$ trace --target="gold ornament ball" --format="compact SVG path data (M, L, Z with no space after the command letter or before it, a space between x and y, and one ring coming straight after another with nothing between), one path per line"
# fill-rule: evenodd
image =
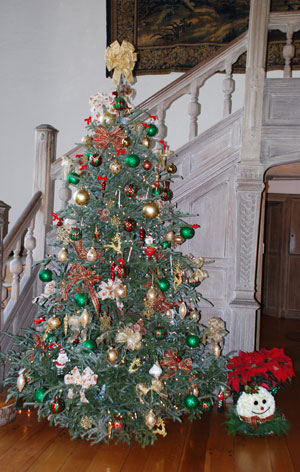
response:
M184 243L185 241L185 239L180 235L176 235L174 238L174 243L177 243L175 244L180 245Z
M189 315L189 318L195 322L198 322L200 319L200 315L198 311L197 310L193 310Z
M102 125L110 126L115 120L115 115L111 113L107 112L105 112L100 118L100 120L99 120Z
M120 173L122 169L122 165L116 160L112 161L109 167L110 170L112 174L116 175Z
M81 325L84 327L82 328L86 328L89 323L90 323L91 317L87 309L84 309L82 313L81 314L80 319Z
M48 325L50 329L54 330L58 328L60 326L61 322L59 318L55 316L52 316L48 321Z
M166 235L165 237L166 241L171 242L173 241L175 237L175 233L173 231L169 231Z
M81 206L85 205L89 202L90 198L90 194L89 193L85 188L80 188L82 189L78 189L74 194L73 198L75 203Z
M199 388L196 386L195 385L192 389L192 394L196 397L200 396L199 395Z
M98 261L97 260L98 257L97 252L94 247L91 247L88 252L86 256L87 261L92 262Z
M118 357L118 351L115 349L111 348L107 351L106 358L109 361L107 362L113 363L117 361Z
M172 163L170 163L166 168L167 172L171 174L172 174L176 173L177 169L176 165Z
M63 248L59 251L59 252L57 256L58 261L60 262L64 262L68 261L68 253L67 249Z
M124 147L129 147L132 143L131 139L130 138L126 136L124 139L123 137L122 144Z
M146 202L143 206L142 212L144 217L151 219L157 217L159 213L159 207L156 202L152 201Z
M146 298L148 301L153 303L156 299L158 294L154 287L151 287L146 294Z
M89 136L85 136L81 139L81 143L86 146L87 145L91 144L92 140L93 139Z
M141 142L146 148L150 148L152 144L151 138L150 140L148 137L143 137L145 138L142 138Z
M183 302L182 302L179 307L179 314L181 319L183 320L185 317L187 313L187 307L185 303Z
M116 298L125 298L127 295L127 289L126 285L118 285L114 290L114 294Z
M155 415L151 409L145 416L145 422L148 428L151 429L155 426L157 419Z

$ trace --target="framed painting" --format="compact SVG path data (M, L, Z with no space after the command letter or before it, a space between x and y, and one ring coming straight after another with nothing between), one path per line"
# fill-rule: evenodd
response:
M202 61L210 57L220 48L230 42L248 29L250 0L107 0L107 45L117 39L120 43L125 39L133 44L138 54L138 59L135 70L136 75L166 73L173 71L186 71ZM269 38L268 69L282 68L284 64L282 49L285 43L285 35L278 31L272 31ZM272 0L272 11L300 10L300 0ZM293 62L293 68L300 68L300 38L299 34L295 36L296 56ZM245 58L241 57L235 66L235 72L243 72L245 67Z

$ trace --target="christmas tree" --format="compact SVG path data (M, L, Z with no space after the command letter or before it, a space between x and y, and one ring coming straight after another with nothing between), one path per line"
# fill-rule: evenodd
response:
M69 167L66 180L74 186L73 202L60 212L52 214L57 233L56 252L41 261L40 280L46 284L42 295L35 300L40 310L32 328L15 337L15 346L8 355L11 367L5 382L12 396L38 408L39 418L47 417L50 423L68 428L73 437L84 437L96 442L113 438L119 441L129 441L133 438L143 445L152 444L159 435L167 435L166 419L180 420L185 413L192 419L199 418L216 401L222 399L226 390L226 357L221 355L221 347L226 331L222 320L214 316L205 327L200 322L199 304L202 297L196 289L207 276L203 258L183 255L178 248L187 240L193 238L199 226L187 224L184 219L189 216L177 210L173 203L170 185L176 173L176 166L165 161L171 154L163 140L157 139L156 117L133 107L131 100L132 71L136 58L132 45L124 41L121 46L116 41L107 49L106 60L109 70L114 69L114 79L118 84L111 96L97 94L90 99L92 116L87 119L87 134L82 141L84 152L73 161L66 159L64 163Z

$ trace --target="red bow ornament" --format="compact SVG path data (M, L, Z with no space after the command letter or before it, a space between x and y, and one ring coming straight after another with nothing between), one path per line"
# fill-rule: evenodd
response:
M93 137L93 142L98 144L95 146L98 148L103 148L104 151L109 145L111 143L114 147L116 151L121 147L122 147L122 141L125 137L125 134L122 133L122 130L120 126L115 127L110 133L104 126L100 125L97 128L95 133Z
M171 371L167 373L161 378L169 378L173 376L179 370L183 370L187 372L188 373L190 373L192 366L193 362L191 358L183 359L179 361L178 361L174 351L170 348L159 364L162 364L160 365L166 367Z

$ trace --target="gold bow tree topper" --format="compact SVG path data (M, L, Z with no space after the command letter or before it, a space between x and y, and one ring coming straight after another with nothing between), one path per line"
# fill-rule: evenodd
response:
M134 51L134 46L126 40L123 40L121 46L117 40L107 47L105 54L105 58L107 69L110 71L114 69L112 80L116 84L120 83L121 77L123 75L128 83L132 83L134 79L133 77L132 70L134 69L135 63L137 59L137 55Z

